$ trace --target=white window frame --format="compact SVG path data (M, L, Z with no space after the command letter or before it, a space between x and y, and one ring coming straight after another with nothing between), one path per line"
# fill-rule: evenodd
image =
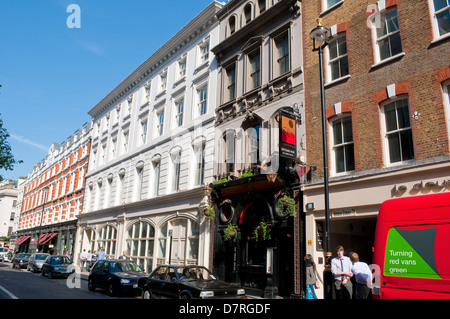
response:
M208 97L209 89L207 84L204 84L197 87L197 110L196 108L197 117L199 117L208 113ZM206 98L202 99L202 93L205 89L206 91L205 97ZM203 105L205 110L203 113Z
M186 77L187 67L187 55L185 54L184 56L177 61L177 80L180 80Z
M330 4L329 3L330 0L322 0L322 8L324 9L322 13L323 13L336 7L340 5L345 1L343 0L331 0L331 1L335 2Z
M332 83L330 82L338 81L349 76L349 70L348 73L343 75L341 71L341 62L343 59L347 59L347 68L349 68L348 63L348 50L347 45L346 32L342 32L333 37L333 38L329 43L326 48L327 56L327 83ZM339 66L339 76L335 78L332 77L332 69L331 64L335 62L338 62ZM340 52L338 42L340 40L345 37L346 52L342 54ZM336 44L337 55L335 58L331 58L331 48L330 43L334 42L335 40Z
M237 64L238 63L234 62L229 64L224 67L223 68L223 75L224 91L223 89L224 95L222 99L224 103L227 102L231 101L235 99L237 94L237 85L236 81L237 77ZM233 72L235 76L231 76L231 72ZM231 80L235 81L232 84Z
M201 65L209 62L210 56L211 56L210 51L210 42L209 38L205 38L200 44L199 42L198 48L199 56L198 61L198 65Z
M381 125L383 137L384 153L384 159L386 166L390 166L401 165L407 163L415 162L414 136L412 134L412 122L410 112L410 107L409 100L408 96L402 95L388 100L384 102L381 106ZM391 156L389 146L388 136L394 134L399 134L403 131L407 131L407 129L411 131L413 151L413 159L403 159L403 158L399 161L391 162L390 158ZM398 129L398 119L396 125L397 125L397 129L387 132L386 121L386 113L385 108L395 102L397 110L397 103L406 99L408 110L408 117L410 126ZM400 142L400 156L402 157L401 146Z
M354 147L353 124L353 119L351 113L344 113L330 120L331 142L331 148L332 154L331 159L332 169L331 171L334 176L343 175L347 174L355 170L355 168L351 169L348 169L347 164L346 157L345 159L346 154L345 150L347 146L353 145L353 154L354 152ZM344 137L345 135L343 129L343 120L349 118L351 122L352 128L352 141L344 141ZM344 170L340 172L337 171L337 167L336 154L338 148L343 148L344 158ZM341 132L340 132L342 139L341 143L335 144L335 134L336 134L334 125L337 121L341 121ZM355 163L355 155L353 160Z
M273 69L272 80L279 77L290 72L292 68L292 61L291 43L290 36L291 32L289 27L281 30L276 34L272 37L273 49L273 66L272 71ZM279 48L277 44L282 42L278 40L285 37L287 38L287 55L280 57L279 52ZM289 65L287 70L282 71L281 68L282 63L279 61L283 59L287 59Z
M251 51L247 54L247 60L248 64L247 73L247 77L248 81L247 86L248 87L247 91L250 91L255 89L261 86L262 80L262 64L261 47L258 46L258 47ZM255 65L251 62L255 62L252 60L255 56L259 56L259 62L257 66L257 70L255 71L253 67ZM258 79L256 84L253 76L257 74Z
M141 131L140 138L140 145L142 145L146 144L147 140L148 130L148 119L146 118L140 122L140 133Z
M434 41L436 41L450 37L450 32L448 32L444 34L440 34L440 30L439 25L437 18L437 15L444 13L446 11L450 11L450 1L448 0L447 1L448 5L446 7L442 8L437 11L435 9L434 0L429 0L429 4L431 16L433 31L433 37Z
M156 122L155 120L156 125L155 130L156 128L156 136L158 137L163 136L164 132L164 124L165 110L166 109L162 108L156 112Z
M167 87L167 77L168 73L166 68L164 71L159 74L159 92L161 93L166 91Z
M401 34L401 30L400 21L398 13L397 7L391 7L393 8L384 9L380 11L380 17L373 22L372 33L374 38L375 54L375 63L381 63L389 61L404 54L403 49ZM396 10L396 17L398 24L398 29L392 32L387 31L387 33L383 35L379 36L378 33L378 29L380 29L383 22L386 23L386 18L385 20L386 15ZM394 54L392 52L390 39L399 33L400 40L400 44L402 51L398 53ZM382 58L380 48L379 42L386 39L390 40L389 41L389 56ZM377 23L380 23L380 28L377 28Z
M184 121L185 101L184 97L182 97L175 101L174 106L174 115L175 113L174 120L174 127L179 127L183 126ZM180 104L181 106L181 111L180 108Z

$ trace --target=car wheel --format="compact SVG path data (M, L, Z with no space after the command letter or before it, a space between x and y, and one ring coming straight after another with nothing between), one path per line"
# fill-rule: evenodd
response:
M52 279L53 276L52 275L51 271L48 271L47 273L47 277L50 279Z
M142 299L152 299L152 295L150 290L145 289L142 294Z
M111 281L108 285L107 290L109 296L114 296L115 294L115 290L114 286L112 282Z
M96 288L94 284L90 278L88 281L88 290L91 291L95 291Z
M189 295L187 294L182 294L180 297L180 299L191 299Z

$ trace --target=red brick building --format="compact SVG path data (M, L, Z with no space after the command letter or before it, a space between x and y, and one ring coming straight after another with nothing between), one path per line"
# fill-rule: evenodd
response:
M77 223L77 216L82 213L85 188L85 176L88 170L89 156L91 143L90 134L90 123L86 123L82 129L77 130L74 134L61 144L53 143L46 158L36 165L26 180L18 229L18 238L14 243L17 250L27 252L33 252L37 249L47 252L56 253L72 252L74 248ZM37 243L40 236L41 241Z
M312 51L314 45L308 34L317 26L316 18L322 18L321 24L331 31L323 56L328 160L330 188L330 252L340 243L347 251L356 250L364 261L371 264L374 231L378 210L383 201L397 197L416 196L449 191L450 167L449 115L450 59L450 29L448 20L450 8L447 1L425 0L421 1L395 0L368 1L364 0L313 0L302 2L303 26L307 165L317 168L312 179L304 187L304 203L314 203L314 209L306 210L306 228L307 252L312 254L316 262L322 267L324 263L325 241L322 133L318 53Z

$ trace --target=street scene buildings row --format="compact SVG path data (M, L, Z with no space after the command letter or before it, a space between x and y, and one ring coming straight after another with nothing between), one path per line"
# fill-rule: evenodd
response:
M124 252L148 272L160 264L200 264L212 269L222 279L240 284L260 295L300 296L304 288L303 255L312 254L320 272L325 270L325 254L339 244L358 253L365 262L371 263L374 230L379 207L387 199L448 191L450 187L450 100L449 3L435 0L413 2L404 0L363 1L327 0L306 1L286 0L232 0L225 3L213 2L125 79L89 112L93 119L60 145L53 143L47 156L22 183L23 194L14 244L22 250L35 251L38 237L47 251L72 254L76 262L83 249L94 251L102 247L111 258ZM317 17L330 31L323 64L330 193L330 247L325 246L325 226L319 61L308 33L317 26ZM292 216L279 203L286 197L293 200ZM227 235L230 228L237 232L229 241ZM264 229L268 235L262 239L257 232ZM204 214L213 210L213 218Z

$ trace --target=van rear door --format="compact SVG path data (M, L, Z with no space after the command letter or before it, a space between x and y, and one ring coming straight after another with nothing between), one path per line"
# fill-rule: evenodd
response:
M446 204L442 206L442 196L437 199L436 195L416 196L418 197L392 200L381 208L377 225L374 252L374 264L379 265L379 287L374 287L373 296L381 298L450 298L450 255L448 251L450 247L450 193L446 193Z

